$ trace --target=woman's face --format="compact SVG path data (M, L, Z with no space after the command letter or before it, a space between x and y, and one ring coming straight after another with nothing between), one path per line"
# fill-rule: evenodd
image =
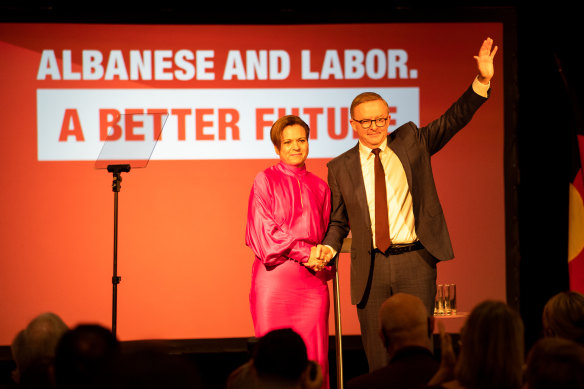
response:
M280 160L286 164L301 167L304 163L308 155L309 148L305 129L301 125L294 124L284 128L281 138L281 143L279 148L275 147L276 153L280 156Z

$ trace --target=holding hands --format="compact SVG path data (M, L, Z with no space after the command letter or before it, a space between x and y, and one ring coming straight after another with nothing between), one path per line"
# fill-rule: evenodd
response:
M311 247L311 252L308 261L303 265L315 271L322 271L333 258L332 251L329 247L319 244L319 245Z

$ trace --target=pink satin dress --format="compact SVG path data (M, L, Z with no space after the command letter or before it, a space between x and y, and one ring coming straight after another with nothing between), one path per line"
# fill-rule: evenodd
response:
M250 306L256 337L261 337L271 330L289 327L301 335L307 347L308 358L319 362L323 372L325 389L329 387L328 363L328 321L330 301L327 282L333 275L330 267L316 273L302 264L308 261L311 247L321 242L326 232L330 215L330 190L323 180L306 170L305 165L300 168L280 162L258 174L255 178L249 199L246 233L246 245L253 250L255 257L252 268L252 279L250 295Z

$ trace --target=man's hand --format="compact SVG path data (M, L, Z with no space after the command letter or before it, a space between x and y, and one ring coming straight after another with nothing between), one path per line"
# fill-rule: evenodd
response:
M320 252L321 252L318 246L313 246L310 251L310 255L308 261L303 265L315 271L319 271L323 269L324 267L324 262L319 258L320 256Z
M478 81L484 84L488 84L493 76L494 74L494 68L493 63L494 57L498 49L498 45L493 47L493 41L491 38L487 38L483 43L481 47L477 56L474 56L477 62L478 72Z
M327 247L319 244L319 245L311 247L310 255L308 261L303 265L310 268L315 271L319 271L323 270L329 261L332 260L332 251Z
M325 264L329 262L333 259L333 253L331 249L328 247L320 244L316 246L316 253L319 259L323 261Z

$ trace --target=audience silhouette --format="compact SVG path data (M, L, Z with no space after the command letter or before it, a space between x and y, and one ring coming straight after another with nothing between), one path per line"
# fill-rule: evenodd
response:
M555 336L571 340L584 345L584 295L575 291L563 291L551 297L545 305L542 316L542 321L544 336Z
M63 335L57 347L55 363L55 373L57 389L95 388L105 386L113 360L119 354L119 342L109 329L97 324L80 324Z
M442 359L440 369L430 382L427 387L436 388L496 389L519 389L522 385L522 372L524 361L524 328L520 316L506 304L500 301L488 300L479 304L472 310L461 331L460 338L460 351L457 359L454 354L450 336L441 328Z
M253 352L252 359L232 372L228 378L227 389L262 388L272 388L285 389L289 388L318 389L322 387L324 382L320 365L314 361L308 360L305 343L298 333L289 328L283 328L270 331L258 340Z
M584 347L578 343L567 339L556 337L541 338L536 342L528 353L524 389L584 389Z
M388 363L385 367L364 375L353 378L347 382L347 389L372 388L399 388L406 389L420 386L428 382L438 369L439 363L433 354L431 345L434 322L421 299L413 295L402 293L398 293L388 298L382 305L379 313L381 329L381 337L388 354Z
M485 300L474 307L461 330L459 356L454 355L451 337L440 327L441 363L432 354L433 318L418 297L403 293L396 294L387 299L380 308L381 336L389 361L386 367L349 379L347 389L394 387L440 389L545 389L584 388L584 295L573 290L555 294L546 304L542 312L543 336L530 349L524 365L524 329L520 315L502 301ZM172 355L160 345L148 343L141 347L124 347L108 328L95 324L79 324L71 330L58 315L48 312L37 316L13 338L11 349L15 367L12 376L16 388L65 389L129 388L203 388L199 372L193 364L180 356ZM308 359L306 346L301 336L290 328L282 328L270 332L258 339L249 361L232 371L226 382L226 389L321 389L324 382L320 364Z
M54 369L54 363L57 345L59 341L68 328L62 319L56 313L48 312L39 315L32 319L25 328L17 333L11 345L11 351L16 367L12 374L13 381L21 388L55 388Z

